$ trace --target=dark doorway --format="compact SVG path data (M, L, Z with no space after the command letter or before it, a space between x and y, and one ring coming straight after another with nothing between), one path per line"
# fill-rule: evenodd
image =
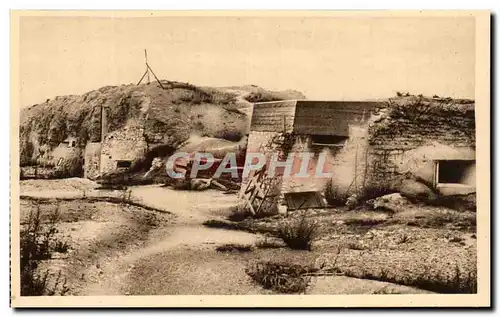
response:
M475 160L442 160L438 162L438 172L437 183L447 183L462 184L466 183L467 176L471 170L475 168Z
M131 161L125 160L121 160L117 161L117 168L130 168L130 167L132 163Z

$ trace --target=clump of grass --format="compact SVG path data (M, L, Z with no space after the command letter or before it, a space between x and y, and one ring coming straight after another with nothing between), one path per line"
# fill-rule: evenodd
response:
M251 245L235 244L225 244L221 246L218 246L216 249L217 252L239 252L241 253L246 252L250 252L252 251L252 247Z
M385 286L381 288L372 292L371 294L400 294L402 293L397 290L395 290L395 289L388 286Z
M310 272L309 268L300 265L283 262L269 262L259 262L247 267L246 272L253 280L262 285L264 289L269 289L279 293L304 293L311 278L305 275Z
M335 207L340 206L344 206L346 203L348 199L348 195L345 193L341 192L338 186L334 185L332 180L329 180L326 185L324 192L325 199L326 199L329 205Z
M398 244L402 244L407 243L411 241L411 238L406 234L402 234L397 241Z
M54 251L60 253L66 253L69 249L69 244L65 241L56 241L54 247Z
M294 219L290 221L284 221L279 224L278 229L278 236L284 241L286 245L292 249L301 250L311 250L311 245L317 233L318 225L314 222L308 219L305 213L298 219Z
M160 221L156 215L152 213L146 213L142 215L141 216L139 219L140 224L146 227L157 227L160 225Z
M204 222L203 221L203 225L207 227L220 229L231 230L238 230L243 231L254 232L254 230L246 226L241 223L228 221L213 219L211 219Z
M67 252L69 246L56 238L57 231L56 226L60 219L60 211L59 206L48 216L46 223L42 222L41 210L39 206L36 206L35 211L31 210L26 224L21 228L20 237L20 257L21 279L21 296L28 296L55 295L65 295L69 290L65 279L62 281L61 271L54 282L49 271L39 272L38 268L41 261L49 259L54 251L59 252Z

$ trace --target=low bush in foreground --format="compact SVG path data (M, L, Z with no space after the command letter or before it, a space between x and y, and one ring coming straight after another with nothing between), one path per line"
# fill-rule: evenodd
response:
M348 199L348 195L340 190L339 187L333 184L332 180L329 180L326 185L324 192L325 199L326 199L329 205L334 207L343 206L345 205Z
M310 272L308 268L300 265L281 262L259 262L249 266L246 270L246 273L256 282L263 286L264 289L269 289L279 293L304 293L310 281L310 277L305 275Z
M318 227L316 223L308 219L304 213L299 219L294 219L290 221L284 221L280 223L278 227L278 231L277 235L284 241L286 245L292 249L301 250L311 250L311 245L316 235Z
M42 223L41 211L38 205L35 211L31 210L28 219L27 224L21 228L20 237L20 258L21 280L21 296L27 296L56 295L63 295L70 291L60 272L54 280L49 271L41 272L38 268L41 261L50 259L52 252L67 252L68 246L66 243L59 240L55 236L57 232L56 225L59 222L60 214L59 206L49 215L46 223Z

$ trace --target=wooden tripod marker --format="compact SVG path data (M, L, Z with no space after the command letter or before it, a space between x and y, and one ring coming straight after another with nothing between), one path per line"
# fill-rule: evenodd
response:
M160 81L148 63L147 58L147 51L146 49L144 50L145 54L145 61L146 69L144 73L141 78L137 84L138 85L140 84L147 74L148 83L149 85L150 81L150 71L162 89L166 89L165 88Z

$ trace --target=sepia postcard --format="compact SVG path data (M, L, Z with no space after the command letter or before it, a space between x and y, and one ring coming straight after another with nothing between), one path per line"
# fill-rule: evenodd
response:
M490 11L11 11L11 307L490 307Z

